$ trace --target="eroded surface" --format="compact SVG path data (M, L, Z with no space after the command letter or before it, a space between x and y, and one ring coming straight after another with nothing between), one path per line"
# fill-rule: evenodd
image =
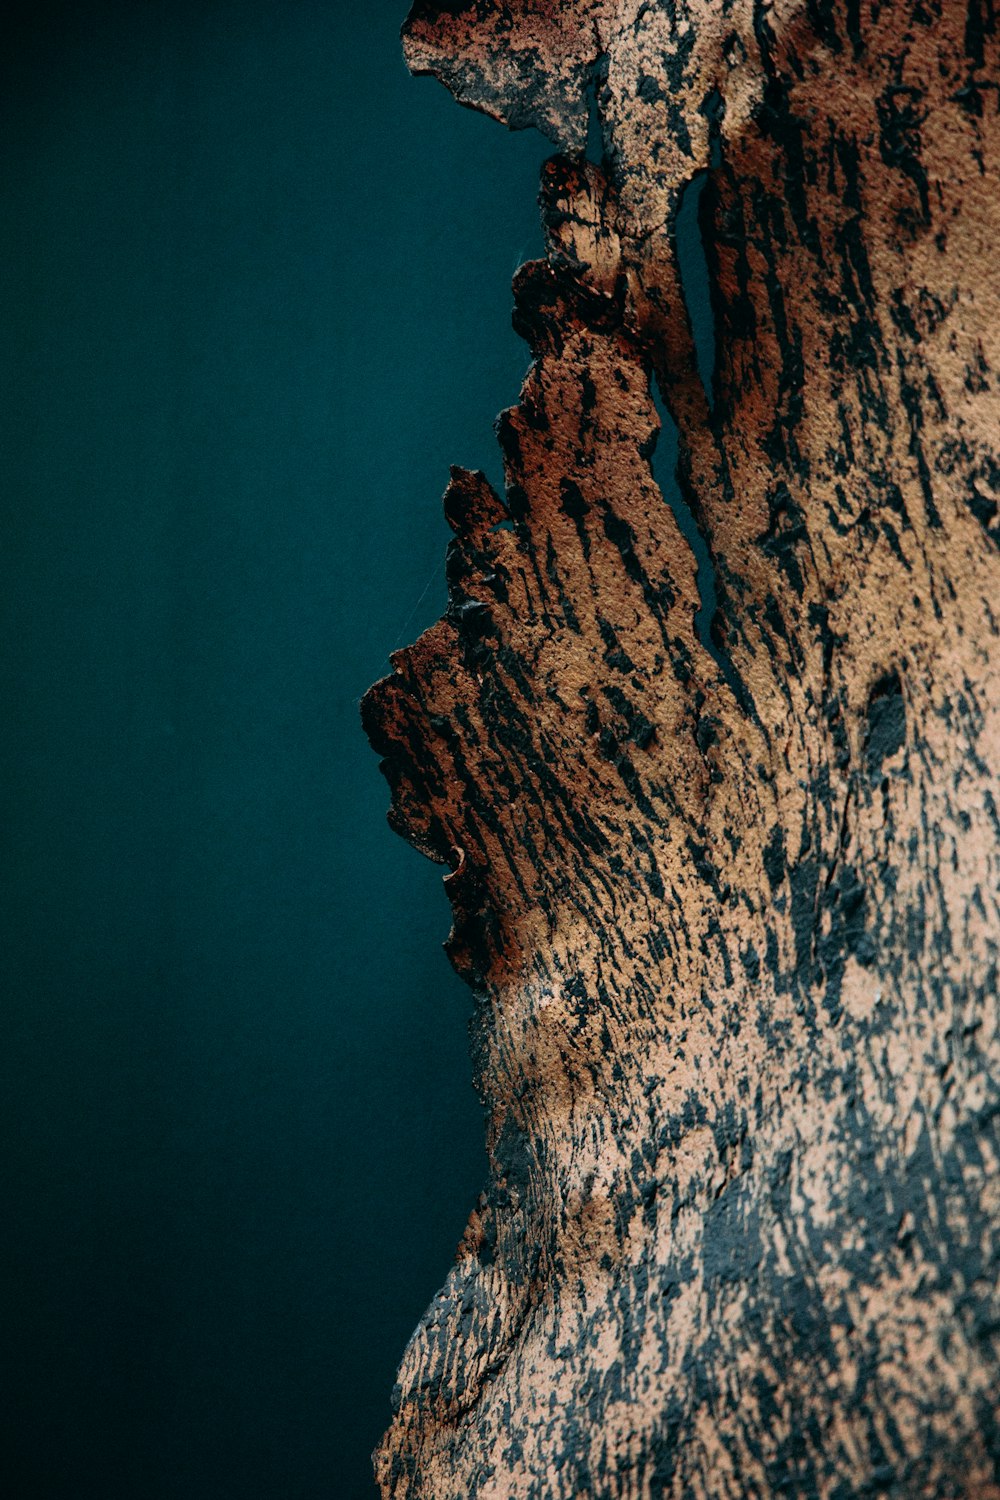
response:
M452 957L478 994L474 1045L494 1171L450 1273L402 1361L396 1417L376 1460L384 1496L441 1500L602 1496L999 1496L1000 1041L997 1011L1000 530L998 80L993 14L981 4L756 3L423 3L405 27L407 60L499 120L542 127L562 150L542 175L547 257L517 273L515 317L535 356L518 404L499 420L507 486L502 501L480 475L455 470L445 503L452 529L449 611L367 696L365 721L393 789L392 821L418 848L451 866ZM680 432L679 482L712 553L718 604L711 651L698 635L695 560L653 478L654 377ZM710 389L699 371L678 268L673 218L696 174L717 338ZM604 161L586 161L589 109L596 100Z

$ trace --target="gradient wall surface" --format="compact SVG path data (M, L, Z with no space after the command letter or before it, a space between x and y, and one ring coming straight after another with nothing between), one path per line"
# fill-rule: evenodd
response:
M0 47L0 315L3 333L0 792L5 843L0 898L0 1094L4 1228L0 1241L0 1316L7 1383L0 1492L20 1500L353 1500L374 1495L367 1454L386 1423L395 1367L409 1332L443 1277L484 1173L482 1126L466 1051L470 998L439 951L449 920L439 874L386 829L387 792L357 722L360 693L444 606L442 493L450 461L500 472L491 419L516 397L528 354L509 328L511 272L541 247L534 196L546 145L459 109L436 83L407 76L396 40L406 1L360 6L312 0L81 4L9 13Z

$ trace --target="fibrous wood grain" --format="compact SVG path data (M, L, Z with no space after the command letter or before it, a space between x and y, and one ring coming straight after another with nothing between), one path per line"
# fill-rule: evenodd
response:
M1000 1041L997 995L1000 876L1000 76L992 0L449 0L418 0L403 32L409 66L437 74L461 100L515 126L537 125L557 144L540 189L548 254L516 275L516 320L534 356L518 403L498 420L507 492L498 498L481 474L454 470L444 503L452 529L448 610L365 699L365 720L392 788L392 823L421 850L451 867L452 959L475 990L474 1061L487 1113L491 1176L446 1281L408 1346L377 1471L384 1497L429 1500L881 1495L1000 1497ZM710 371L695 346L676 224L695 194L715 326ZM708 632L695 557L676 520L675 484L709 548L716 608ZM655 455L662 419L678 429L677 477Z

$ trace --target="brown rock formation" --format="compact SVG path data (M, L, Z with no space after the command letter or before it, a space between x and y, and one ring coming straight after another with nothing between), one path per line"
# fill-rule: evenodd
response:
M997 1000L1000 765L1000 102L993 0L418 0L403 34L411 68L437 73L460 99L514 125L538 124L562 149L542 177L548 256L517 273L515 317L535 356L518 404L499 419L508 491L501 501L481 475L455 470L448 492L450 608L366 698L365 719L392 788L392 823L430 857L451 864L452 958L476 990L475 1069L488 1114L492 1175L445 1284L414 1335L400 1370L397 1415L376 1459L384 1497L443 1500L874 1495L1000 1497L1000 1039ZM707 632L694 556L658 483L656 385L680 436L677 482L711 552L717 608ZM697 359L676 230L696 195L716 332L711 381ZM588 99L601 135L600 164L587 160Z

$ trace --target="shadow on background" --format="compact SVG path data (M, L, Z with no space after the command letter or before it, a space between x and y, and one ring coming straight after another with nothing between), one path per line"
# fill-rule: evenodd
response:
M440 86L405 74L396 37L406 2L213 0L80 4L8 18L0 50L3 395L2 729L3 862L0 1045L4 1219L0 1292L8 1374L0 1493L18 1500L372 1497L368 1452L384 1428L395 1367L410 1330L443 1277L484 1173L482 1126L467 1055L468 997L439 950L449 919L437 872L387 831L387 793L358 727L358 696L444 604L442 490L452 460L500 473L491 418L515 398L528 354L509 329L510 273L540 246L534 192L546 145L458 109Z

